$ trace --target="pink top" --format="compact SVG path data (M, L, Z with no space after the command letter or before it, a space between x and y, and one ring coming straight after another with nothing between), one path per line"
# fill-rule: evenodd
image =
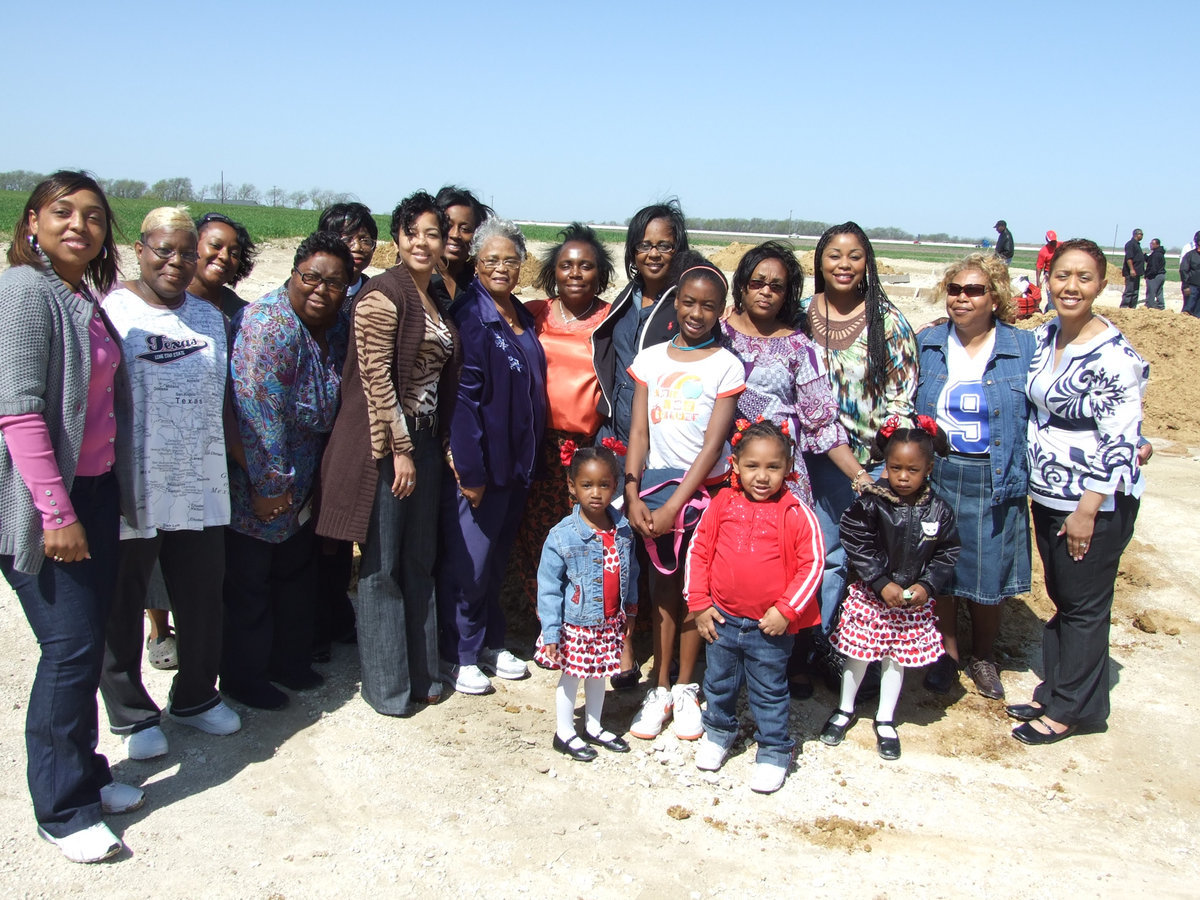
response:
M0 429L14 464L31 493L35 508L41 513L44 530L64 528L77 520L57 464L45 418L39 413L0 416ZM88 390L83 439L75 475L82 477L102 475L111 471L115 463L115 445L116 428L113 398L115 373L120 361L120 350L108 331L96 307L89 328L91 375Z

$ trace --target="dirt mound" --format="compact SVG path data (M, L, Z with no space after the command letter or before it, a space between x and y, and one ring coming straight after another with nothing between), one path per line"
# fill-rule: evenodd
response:
M542 268L540 260L532 253L529 253L521 266L518 284L518 289L534 285L540 275Z
M1120 267L1108 262L1106 272L1106 279L1109 284L1115 286L1121 286L1124 282L1124 277Z
M1190 316L1148 309L1105 309L1101 311L1124 335L1136 350L1150 365L1150 377L1145 396L1143 414L1143 432L1149 437L1166 438L1194 448L1200 445L1200 386L1195 377L1196 365L1194 351L1200 344L1200 320ZM1044 313L1018 323L1022 328L1033 328L1053 317Z
M386 243L379 243L376 248L370 265L374 267L383 268L389 268L396 264L397 252L396 246L393 242L389 241Z
M716 250L708 254L708 258L722 270L728 272L735 271L743 256L756 245L739 242L734 242L724 247ZM815 270L815 250L808 250L794 254L801 266L806 278L811 278ZM899 271L891 266L881 262L876 262L879 275L895 274Z

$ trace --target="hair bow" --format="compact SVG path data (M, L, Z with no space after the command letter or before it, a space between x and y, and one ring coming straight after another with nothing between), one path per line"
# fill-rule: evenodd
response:
M612 451L615 455L624 456L627 454L627 445L615 437L610 436L601 439L601 445Z
M900 420L898 416L893 415L888 418L880 429L880 434L885 438L890 438L896 429L900 427Z
M559 455L562 466L569 467L577 449L576 443L569 439L564 441L560 446L560 450Z
M938 431L938 427L935 419L924 415L916 415L916 421L917 427L926 432L932 437L936 438Z

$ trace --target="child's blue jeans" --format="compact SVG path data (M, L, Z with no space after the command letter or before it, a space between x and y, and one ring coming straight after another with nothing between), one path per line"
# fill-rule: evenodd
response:
M756 761L786 767L790 762L794 744L788 733L790 699L786 671L794 640L794 635L768 636L758 629L758 620L733 616L721 610L725 624L714 623L718 635L717 640L707 646L704 691L707 703L702 719L707 738L729 751L738 733L736 706L742 683L746 682L749 705L757 726L755 738L758 745Z

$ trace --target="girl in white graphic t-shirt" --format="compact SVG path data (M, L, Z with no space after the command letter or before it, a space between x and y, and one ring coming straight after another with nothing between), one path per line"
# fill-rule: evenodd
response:
M687 253L675 260L680 273L674 304L677 330L670 340L639 352L630 368L635 387L625 479L626 510L631 525L644 540L656 570L651 573L654 658L649 692L629 731L636 737L649 740L658 735L668 718L674 717L674 732L679 739L694 740L702 735L697 683L692 677L702 641L692 622L686 620L681 560L699 512L707 503L707 488L723 481L727 473L728 441L736 409L736 397L744 388L744 366L733 354L717 345L715 328L724 309L729 286L721 272L699 254ZM671 668L677 634L680 641L677 685L671 687Z

